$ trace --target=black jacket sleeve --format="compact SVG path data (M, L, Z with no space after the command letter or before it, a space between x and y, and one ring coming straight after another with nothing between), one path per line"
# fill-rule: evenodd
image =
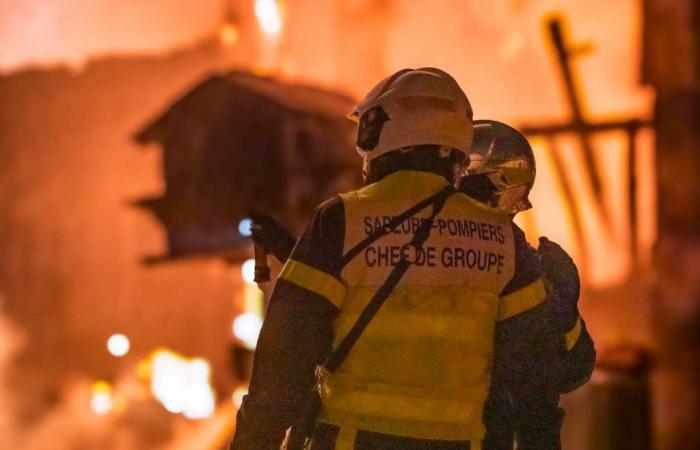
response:
M337 313L337 307L323 295L329 289L320 285L314 286L295 281L294 277L280 277L277 281L271 297L255 354L249 393L244 399L237 417L237 428L230 448L237 450L255 450L278 449L297 411L297 406L314 382L314 368L323 361L331 349L333 336L332 322ZM292 252L288 264L295 264L303 270L324 274L329 282L339 283L339 271L344 232L343 219L344 213L341 199L334 199L319 206L309 225Z
M565 350L559 352L557 380L560 387L560 392L569 392L579 387L589 380L594 367L596 354L592 338L588 332L584 320L579 316L578 305L580 290L580 284L578 270L572 258L559 245L544 237L540 237L537 253L542 263L550 295L552 299L551 303L554 314L554 327L558 329L565 343Z
M496 330L494 364L492 388L485 409L487 432L484 448L491 450L512 449L514 430L517 437L519 450L559 450L561 446L559 434L563 418L563 410L558 406L559 392L554 363L562 345L561 336L552 329L552 312L550 302L544 289L543 270L538 257L525 239L524 233L513 224L516 247L515 252L516 267L514 276L502 293L503 298L521 297L527 307L516 308L517 313L506 317L498 323Z
M588 331L585 322L580 317L578 322L573 329L568 332L565 336L567 343L567 348L561 354L559 362L559 373L558 378L560 385L560 392L565 393L570 392L580 387L587 382L590 378L594 369L596 357L596 352L593 340Z

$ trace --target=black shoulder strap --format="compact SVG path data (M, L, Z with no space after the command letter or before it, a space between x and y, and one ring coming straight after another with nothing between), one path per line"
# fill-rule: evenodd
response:
M340 366L365 329L411 265L412 262L402 257L385 281L379 288L362 312L356 322L334 351L331 352L321 370L332 373ZM373 242L390 232L404 220L432 203L433 209L431 215L420 224L412 240L406 245L414 248L416 254L428 238L435 218L441 210L447 199L454 191L453 186L449 186L434 195L422 201L402 214L396 217L385 227L369 236L345 255L344 264L350 261L352 257L358 254Z

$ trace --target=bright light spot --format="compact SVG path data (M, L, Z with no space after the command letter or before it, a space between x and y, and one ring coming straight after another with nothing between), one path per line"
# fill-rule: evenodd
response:
M255 284L254 278L255 278L255 259L247 259L242 265L241 272L242 270L242 276L245 282L249 284Z
M234 336L240 340L250 349L255 349L262 325L263 321L258 314L248 312L240 315L235 318L232 328Z
M211 416L215 408L215 396L210 383L211 368L208 362L201 358L188 359L168 350L159 350L152 356L151 379L151 392L157 398L167 411L176 414L180 413L190 419L199 419Z
M248 387L244 385L242 385L237 387L234 391L232 395L232 401L236 407L236 408L240 408L241 404L242 406L243 397L248 394Z
M525 40L521 33L515 32L508 37L501 47L500 52L500 57L505 61L510 61L514 60L524 47L525 43Z
M231 23L225 23L220 27L219 32L219 38L221 43L225 46L229 47L233 46L238 42L239 36L239 32L238 28L235 24Z
M93 412L98 415L104 415L112 411L113 403L111 393L111 385L105 381L98 381L93 384L90 406Z
M253 223L251 219L247 218L245 218L240 221L238 225L238 230L240 235L246 237L248 237L252 235L251 227Z
M130 344L129 340L125 335L121 334L115 334L110 336L107 342L107 348L110 354L114 356L119 357L123 356L127 354L130 348Z
M279 33L282 28L282 20L280 8L278 2L275 0L256 0L254 9L261 28L265 33L274 35Z
M244 284L243 295L243 312L251 312L256 314L261 317L263 316L264 306L264 293L256 284Z

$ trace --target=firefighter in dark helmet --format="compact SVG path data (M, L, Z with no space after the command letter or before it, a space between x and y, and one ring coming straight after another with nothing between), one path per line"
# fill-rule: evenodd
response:
M533 151L526 138L517 130L503 123L490 120L476 120L474 127L474 138L468 162L458 183L458 189L471 197L498 208L513 218L518 212L529 210L532 206L528 196L535 182L536 165ZM585 324L578 311L577 304L580 291L580 283L577 269L571 257L557 244L544 237L540 237L537 252L543 266L547 288L552 294L552 304L555 328L562 334L565 352L561 354L560 373L557 385L562 393L570 392L589 380L595 361L595 349Z
M559 394L569 392L583 385L591 377L596 355L593 342L578 311L577 304L580 288L578 273L572 258L558 245L544 237L540 237L537 252L545 273L545 282L550 298L550 320L548 338L542 341L540 351L551 355L541 360L554 369L546 371L534 368L535 372L544 372L550 375L548 395L558 400ZM532 207L528 195L534 183L536 170L534 154L526 138L518 131L504 123L488 120L476 120L474 127L474 138L468 162L458 183L458 189L471 197L497 208L512 217ZM531 424L527 412L521 410L521 405L513 403L508 393L518 381L495 376L488 404L501 423L492 427L491 447L512 450L515 429L519 448L536 448L539 433L560 432L556 428L541 430L536 422ZM514 370L504 369L497 366L508 366L509 362L506 358L496 358L496 373L512 374ZM499 334L500 339L506 340L513 339L505 325Z
M337 196L319 206L277 280L257 347L249 393L239 412L232 449L277 449L299 413L299 406L320 373L320 411L308 443L311 449L487 449L492 427L502 423L489 398L494 380L519 380L518 388L508 390L513 403L519 405L519 417L528 417L528 427L543 430L557 429L522 447L542 450L559 448L558 431L562 416L547 384L553 375L531 372L532 367L547 368L541 342L551 334L553 298L547 295L541 262L507 214L450 188L468 153L473 136L472 107L452 76L435 68L403 69L376 85L350 116L358 122L357 147L365 162L366 183L361 189ZM373 312L334 371L322 370L345 343L376 302L381 306ZM494 364L504 358L508 364Z

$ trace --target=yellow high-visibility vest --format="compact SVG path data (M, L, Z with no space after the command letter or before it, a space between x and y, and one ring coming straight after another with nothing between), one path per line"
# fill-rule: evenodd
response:
M480 441L484 437L483 408L490 386L496 322L538 305L546 296L542 280L501 298L501 293L515 272L514 239L510 219L504 214L457 192L451 196L434 222L430 236L419 253L410 256L415 261L365 330L339 369L323 379L321 421L339 426L343 430L362 430L423 439ZM281 277L320 294L340 309L335 325L335 346L344 338L376 291L384 282L407 248L421 220L432 213L430 206L398 226L395 231L377 240L344 267L338 279L293 260L288 261ZM341 195L345 213L344 253L377 229L421 200L436 193L448 184L440 175L414 171L399 171L359 190Z

